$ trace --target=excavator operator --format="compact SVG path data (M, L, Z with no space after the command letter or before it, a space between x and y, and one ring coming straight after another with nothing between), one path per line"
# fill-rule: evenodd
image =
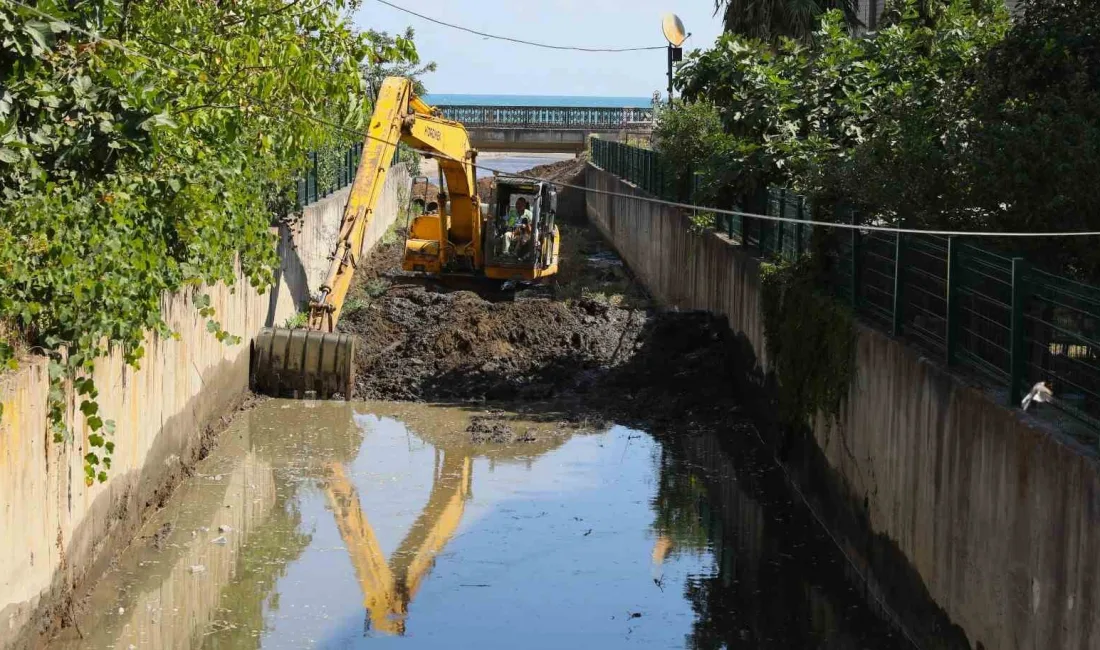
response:
M528 224L527 228L529 231L529 225L532 218L532 213L528 206L526 198L521 196L516 200L515 207L509 210L505 218L505 227L503 253L510 254L512 247L512 242L521 238L524 227L524 223Z

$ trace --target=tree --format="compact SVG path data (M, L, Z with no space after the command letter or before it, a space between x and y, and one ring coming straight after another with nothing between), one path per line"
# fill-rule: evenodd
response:
M385 32L370 31L369 35L373 45L370 54L362 66L362 70L372 101L376 98L384 79L389 76L404 77L412 80L415 94L422 96L427 93L422 77L437 70L436 62L422 63L413 45L414 31L410 26L402 35L393 36Z
M817 28L818 22L824 13L834 9L842 12L849 27L861 25L858 16L859 0L715 0L715 14L722 12L725 31L731 33L771 43L783 37L806 41Z
M269 224L285 207L294 176L304 167L307 153L362 127L367 106L359 64L371 50L394 48L393 57L410 56L411 44L378 44L349 25L353 0L240 0L233 2L106 0L39 0L34 11L0 3L0 319L50 356L50 415L57 439L66 437L64 381L71 378L92 434L85 468L88 481L105 480L113 448L109 415L99 413L91 372L96 358L117 345L135 367L140 364L146 332L173 336L161 311L161 294L195 287L195 303L213 336L233 343L198 287L219 282L234 283L239 265L253 286L262 289L271 284L277 261ZM0 366L12 362L10 346L0 342Z
M870 39L851 34L840 11L826 12L808 45L783 37L774 44L725 33L711 50L690 55L681 68L677 81L685 101L710 103L721 120L721 134L709 136L704 156L697 164L714 199L726 203L756 196L769 185L789 185L814 196L816 205L827 204L839 194L876 205L882 218L897 219L901 211L932 205L919 191L947 178L939 175L948 144L957 140L966 123L965 99L972 91L973 68L1002 37L1009 21L1003 8L990 1L976 12L969 1L956 0L942 13L937 29L927 29L914 1L907 4L902 20ZM908 195L896 191L912 181L915 190ZM676 148L670 141L661 150L671 152ZM690 129L690 120L678 121Z
M1024 0L1019 7L1022 11L1004 39L985 58L976 73L970 142L958 172L966 179L964 202L971 207L970 217L980 228L992 224L1004 229L1038 231L1069 230L1100 230L1100 197L1094 190L1095 179L1100 178L1100 32L1100 4L1090 0ZM1094 240L1086 238L1030 238L1016 244L1017 250L1092 282L1100 277L1100 256Z

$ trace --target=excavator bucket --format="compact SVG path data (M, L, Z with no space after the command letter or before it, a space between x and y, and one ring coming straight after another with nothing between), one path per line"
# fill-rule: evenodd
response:
M251 355L250 382L253 391L271 396L311 399L350 399L354 380L354 336L344 333L331 333L306 329L264 328L255 339Z

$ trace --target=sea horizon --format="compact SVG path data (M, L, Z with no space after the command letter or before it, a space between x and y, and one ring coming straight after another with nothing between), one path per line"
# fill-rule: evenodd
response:
M495 94L457 94L429 93L423 98L428 104L440 106L478 106L482 105L493 106L541 106L564 107L628 107L647 108L651 106L652 97L594 96L509 95Z

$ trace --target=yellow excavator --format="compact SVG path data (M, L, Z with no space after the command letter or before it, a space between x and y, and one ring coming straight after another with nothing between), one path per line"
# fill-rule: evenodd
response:
M276 396L321 398L350 397L354 379L354 338L335 329L362 252L363 242L399 142L403 142L438 161L440 194L407 227L402 269L433 276L474 276L504 281L535 281L557 273L560 238L555 219L557 196L551 184L519 178L496 178L491 199L483 204L477 193L476 155L463 124L445 118L415 95L410 79L389 76L382 84L365 138L362 156L347 200L328 275L309 305L308 329L264 328L253 343L250 374L253 391ZM531 212L510 220L521 198Z

